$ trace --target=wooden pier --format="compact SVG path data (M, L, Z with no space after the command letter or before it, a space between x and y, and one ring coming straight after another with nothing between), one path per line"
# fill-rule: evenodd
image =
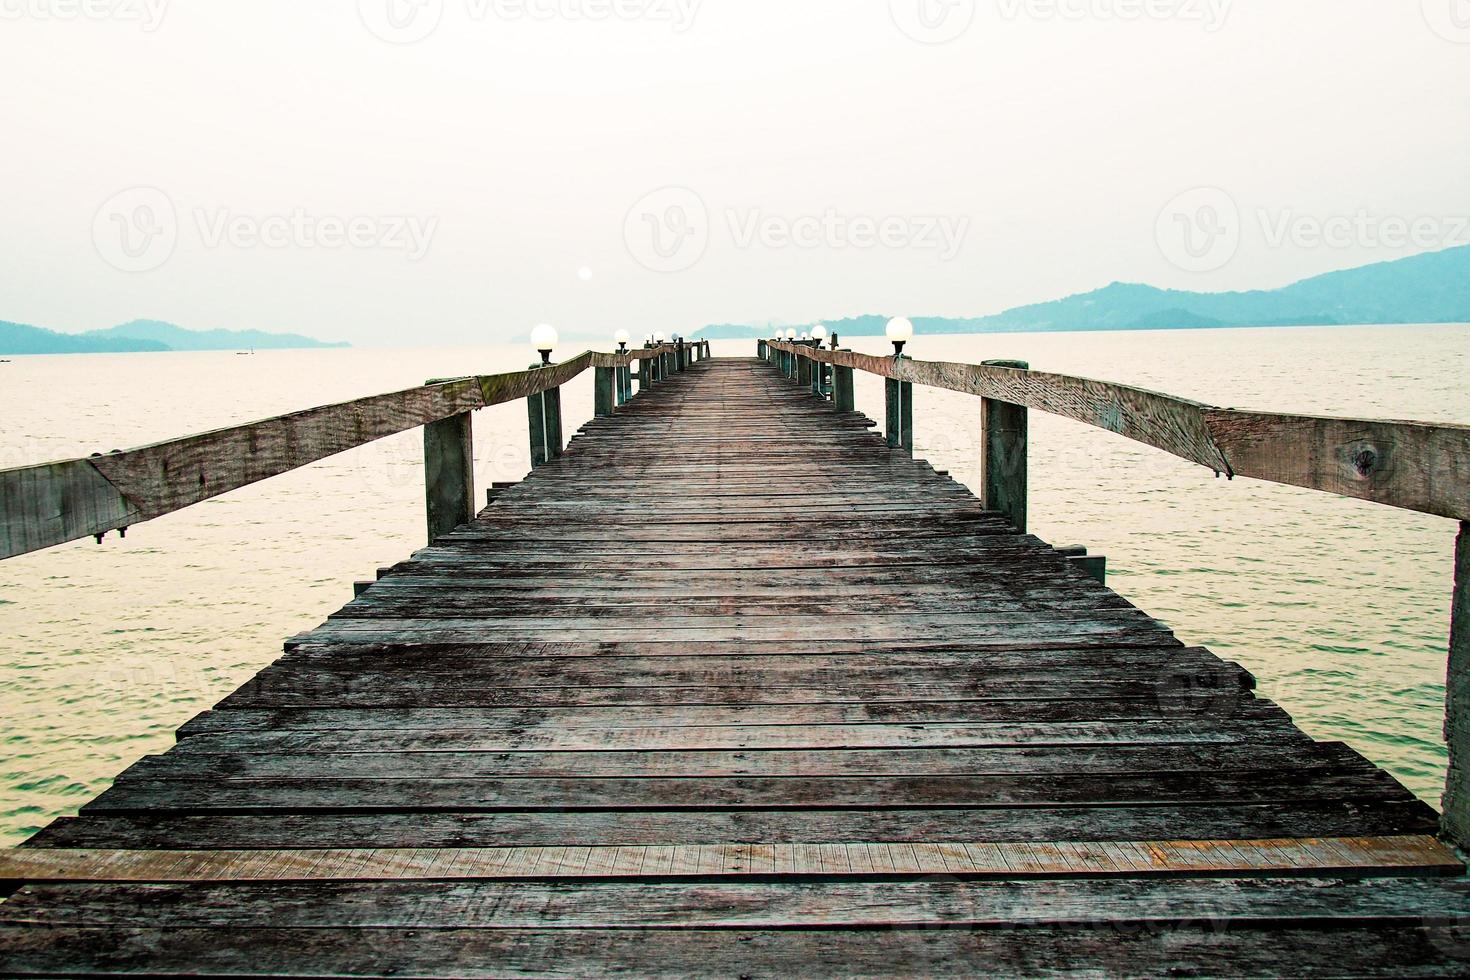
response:
M901 387L886 437L851 407L854 368L910 385L923 364L764 342L757 358L707 359L707 348L596 356L599 414L565 448L547 436L545 394L569 375L519 385L460 382L466 398L390 424L428 424L430 545L391 569L242 688L183 726L176 748L136 763L96 800L0 857L0 877L15 893L0 906L0 972L6 975L591 976L622 972L642 977L999 976L1443 976L1470 972L1470 883L1433 810L1347 746L1307 738L1241 667L1187 643L1099 582L1095 569L1025 533L1025 407L1055 392L1016 364L932 375L988 399L987 502L912 455ZM545 460L469 520L469 410L526 396ZM1229 443L1174 419L1160 440L1234 470ZM50 532L35 518L10 541L94 532L59 517ZM1134 436L1157 403L1115 395L1138 410L1109 427ZM24 479L90 487L69 463ZM1081 395L1047 410L1094 411L1100 388ZM300 441L270 466L300 465ZM120 488L121 507L158 508ZM638 396L627 365L642 356Z

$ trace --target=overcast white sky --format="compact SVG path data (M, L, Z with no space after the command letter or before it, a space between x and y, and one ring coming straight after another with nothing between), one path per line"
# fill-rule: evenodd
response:
M690 329L706 322L799 321L853 314L978 315L1124 280L1209 290L1276 286L1307 275L1470 240L1461 219L1470 208L1470 0L657 0L0 0L0 201L0 318L76 331L149 316L189 326L291 330L363 344L457 343L510 338L547 319L569 333ZM1326 222L1332 242L1317 242L1313 222Z

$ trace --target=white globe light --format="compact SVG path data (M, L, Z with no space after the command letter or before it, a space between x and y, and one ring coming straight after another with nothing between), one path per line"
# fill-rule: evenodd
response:
M785 336L787 340L792 340L796 339L797 334L794 328L788 328L785 332Z
M827 331L824 325L818 324L811 329L811 336L818 341L825 339L827 335Z
M629 331L620 329L614 334L614 341L620 345L626 345L630 339Z
M657 345L662 345L665 341L665 335L662 331L653 333L653 342Z
M885 335L890 342L905 343L913 338L914 332L913 324L908 318L898 317L888 321L885 330Z
M553 350L556 346L558 339L558 332L552 325L542 323L536 326L531 333L531 343L534 349L541 352Z

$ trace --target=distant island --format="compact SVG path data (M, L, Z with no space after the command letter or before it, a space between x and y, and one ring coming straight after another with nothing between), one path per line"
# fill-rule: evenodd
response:
M1470 323L1470 246L1459 247L1322 275L1275 290L1213 293L1167 290L1140 284L1115 283L1091 292L975 318L911 317L918 331L931 334L1227 328L1232 327L1366 325L1424 323ZM822 322L841 336L881 336L888 316L866 315ZM719 324L706 326L699 335L709 339L765 337L777 324L760 325Z
M29 325L0 320L0 355L242 350L259 349L340 348L351 346L345 343L328 343L297 334L222 330L194 331L160 320L135 320L118 326L75 334L63 333Z

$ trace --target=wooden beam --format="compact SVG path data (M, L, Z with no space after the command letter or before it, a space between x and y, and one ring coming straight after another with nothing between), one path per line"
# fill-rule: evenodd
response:
M474 462L472 442L472 414L465 413L424 425L425 484L428 536L430 542L468 522L474 517Z
M612 367L595 367L594 372L594 416L601 417L611 415L615 407L615 387L616 383L615 374L619 369Z
M1339 876L1458 875L1465 867L1446 846L1429 836L1211 841L948 843L801 843L581 846L574 861L564 861L566 847L503 847L416 849L222 850L218 851L15 849L0 852L0 884L7 886L51 882L391 881L536 878L677 877L734 878L777 875L849 877L856 875L936 875L1015 878L1041 878L1061 876L1137 877L1163 875Z
M1461 520L1470 519L1470 426L1411 422L1348 419L1209 409L1204 414L1208 429L1236 475L1329 492Z
M1470 847L1470 522L1462 522L1457 536L1446 693L1446 717L1444 732L1449 754L1443 805L1443 832L1462 848Z
M1470 426L1445 423L1318 417L1225 409L1140 388L1077 377L988 365L917 361L839 351L808 350L805 355L883 377L973 394L1058 415L1117 433L1232 477L1237 475L1330 492L1459 520L1470 520ZM771 341L776 351L791 351L792 344Z
M987 509L1001 513L1019 532L1026 533L1028 513L1028 410L1023 406L991 398L983 398L982 403L982 499ZM1023 370L1029 369L1027 362L1011 360L984 361L986 366Z
M620 355L587 352L549 368L437 381L421 387L337 403L104 455L0 470L0 560L152 519L391 435L488 406L524 398L567 383L589 367L626 366L639 357L674 350L668 346Z

